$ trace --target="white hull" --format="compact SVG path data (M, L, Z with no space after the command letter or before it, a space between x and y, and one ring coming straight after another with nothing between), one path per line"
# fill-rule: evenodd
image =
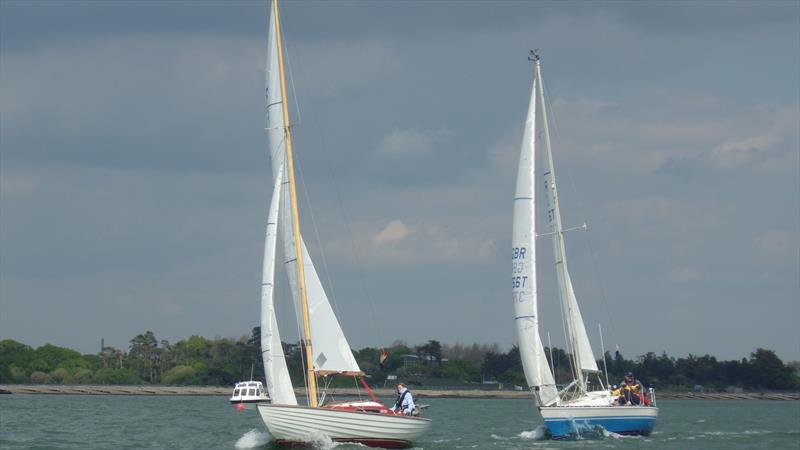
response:
M385 414L286 405L258 404L258 410L269 432L276 441L289 443L298 442L312 442L327 438L339 442L356 442L371 446L378 446L386 448L407 448L430 427L431 423L429 419L401 415Z

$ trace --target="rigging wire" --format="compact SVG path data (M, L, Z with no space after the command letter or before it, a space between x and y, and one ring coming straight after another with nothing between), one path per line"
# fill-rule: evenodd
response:
M590 230L586 229L586 236L587 244L591 258L590 260L593 274L600 288L600 295L603 306L610 325L612 336L615 332L614 321L609 308L605 289L598 268L598 258L591 243ZM556 112L552 105L548 91L544 89L544 85L541 85L545 100L551 112L553 129L556 138L560 143L561 139L557 124ZM580 200L581 198L577 193L577 189L569 167L565 167L565 172L570 184L578 209L582 211L588 211Z
M326 277L330 280L325 257L320 241L313 208L309 199L308 193L303 174L301 160L302 152L294 148L296 156L295 160L296 166L296 173L301 183L308 207L314 231L314 236L320 249L323 267ZM287 38L286 23L282 21L283 39L284 44L283 48L289 71L289 80L292 92L298 119L296 124L301 123L301 113L292 68L289 47L292 45ZM306 398L310 405L310 393L308 387L308 380L304 369L303 372L304 382L306 386ZM339 315L335 297L331 291L333 306L335 313ZM300 352L303 359L303 367L310 367L311 361L306 362L304 352ZM297 322L299 336L304 336L300 330L300 321ZM323 402L327 387L324 387L322 394ZM285 98L283 99L284 107L288 108ZM312 376L318 379L315 371ZM294 124L287 124L287 126L294 127ZM333 291L333 286L330 284L330 290Z
M559 304L561 314L562 328L564 335L564 339L569 363L572 370L573 374L579 374L580 370L577 366L576 356L577 348L567 336L569 331L569 337L574 336L574 331L564 312L564 302L562 298ZM540 77L538 84L542 94L543 109L540 120L540 124L544 126L543 120L546 115L546 100L544 85ZM555 229L552 239L554 246L560 246L558 239L564 239L563 233L563 229L557 229L554 224ZM550 166L549 159L546 162L548 170L550 171L551 185L557 186L555 182L555 168ZM545 197L553 197L553 204L548 207L555 208L555 195L544 193ZM562 266L565 264L566 254L561 254L561 260ZM555 261L555 265L556 277L559 270L558 267L559 261ZM549 150L552 155L552 142L547 141L550 146ZM554 260L557 252L554 249Z
M321 143L321 147L328 174L331 179L344 226L348 233L349 241L354 259L354 264L358 277L360 287L369 307L371 318L370 322L372 323L379 342L382 342L382 336L376 320L377 316L375 312L374 302L363 282L365 278L360 254L358 252L352 228L352 221L344 205L341 193L329 156L328 148L324 131L319 122L318 117L315 111L313 102L308 102L314 127L319 131L319 136ZM330 275L321 244L320 245L323 265L329 285L333 286ZM332 298L337 315L341 317L335 297L332 291ZM318 242L319 244L319 235L316 223L312 215L312 220ZM310 199L306 186L303 180L303 187L307 199ZM297 102L297 95L294 89L294 82L292 82L293 92ZM301 75L304 73L300 65L298 69ZM288 47L294 44L287 44ZM299 115L299 104L298 107L298 117ZM291 62L290 64L290 74L291 72Z
M303 174L301 158L303 153L296 149L297 157L296 161L297 165L297 170L306 204L308 208L313 230L313 235L318 247L324 274L329 287L331 302L338 321L342 316L336 299L335 290L327 261L320 237L319 229L314 212L306 182ZM299 123L301 114L292 67L289 48L294 46L286 38L284 33L284 48L286 55L287 65L289 69L289 75L292 92Z

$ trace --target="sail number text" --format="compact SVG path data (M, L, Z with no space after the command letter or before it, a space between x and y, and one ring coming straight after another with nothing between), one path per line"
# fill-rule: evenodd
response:
M525 288L526 283L528 278L527 276L515 276L517 277L512 277L512 288Z
M525 265L523 260L526 259L527 251L528 249L524 247L514 247L512 250L512 274L523 273ZM515 289L525 288L528 280L528 276L516 276L512 276L512 288ZM514 302L522 301L522 292L514 294Z

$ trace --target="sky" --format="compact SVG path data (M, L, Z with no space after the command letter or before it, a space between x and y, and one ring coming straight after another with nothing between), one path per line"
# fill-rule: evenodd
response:
M494 343L508 349L516 340L509 282L511 219L516 164L532 81L528 49L541 49L564 226L589 225L566 236L571 275L593 345L599 355L599 323L606 349L616 346L629 358L649 352L741 359L760 347L775 350L782 359L800 361L800 2L536 2L432 1L428 2L288 1L281 4L288 57L303 232L352 348L407 342ZM51 343L95 354L101 342L124 350L132 337L147 330L171 342L194 336L239 338L258 325L263 234L272 185L266 145L264 87L267 5L261 1L38 2L0 1L0 337L36 346ZM539 280L542 331L560 348L564 342L553 278L544 271ZM277 300L284 339L298 337L286 289L278 287Z

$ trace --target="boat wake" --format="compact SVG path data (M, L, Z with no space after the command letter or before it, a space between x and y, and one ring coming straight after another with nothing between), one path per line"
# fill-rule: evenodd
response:
M490 435L491 438L498 441L509 441L518 439L523 440L547 440L547 429L543 424L531 431L521 431L518 435L510 437L503 436L495 434L494 433Z
M235 449L246 449L262 447L270 441L271 437L268 433L256 429L252 429L239 438L235 444Z
M521 432L518 436L522 439L533 440L542 440L546 439L547 429L544 425L539 425L537 428L531 431L525 431Z
M644 436L636 435L626 435L620 434L606 430L599 426L598 431L602 432L602 438L625 439L642 439Z
M358 447L359 448L370 448L364 444L353 442L340 442L334 441L327 435L321 432L314 432L310 438L309 445L316 450L331 450L341 446L348 448Z

